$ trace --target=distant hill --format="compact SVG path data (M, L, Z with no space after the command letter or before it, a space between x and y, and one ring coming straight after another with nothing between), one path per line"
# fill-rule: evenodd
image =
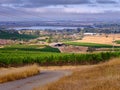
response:
M0 30L0 39L5 39L18 40L28 40L37 38L37 36L29 35L23 34L19 34L17 31L13 30Z

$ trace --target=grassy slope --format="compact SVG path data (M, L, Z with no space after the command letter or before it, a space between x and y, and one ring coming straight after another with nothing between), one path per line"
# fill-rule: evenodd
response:
M120 88L120 57L119 59L115 59L108 62L104 64L97 65L92 67L88 66L88 67L83 69L82 67L82 69L80 68L71 75L69 76L67 76L54 83L47 85L41 88L37 88L34 90L119 90Z
M25 40L34 39L38 37L36 36L23 34L19 34L15 32L11 33L13 32L9 32L1 30L0 30L0 39L10 39L15 40L13 39L21 40Z
M92 43L88 43L76 42L65 42L65 44L77 46L84 46L89 47L102 48L112 48L112 45L102 44ZM117 48L117 47L116 46L116 48Z

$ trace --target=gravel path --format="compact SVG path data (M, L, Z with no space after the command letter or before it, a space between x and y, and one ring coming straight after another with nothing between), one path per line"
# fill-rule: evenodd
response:
M64 70L60 70L58 71L41 71L41 73L40 74L35 76L29 77L28 78L14 81L1 84L0 85L0 90L33 90L33 88L40 86L42 86L52 82L56 81L62 77L68 75L72 74L71 73L71 71Z

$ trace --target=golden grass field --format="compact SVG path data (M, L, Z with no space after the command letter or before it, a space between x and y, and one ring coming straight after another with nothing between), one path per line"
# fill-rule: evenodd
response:
M101 64L96 65L91 67L92 66L84 67L86 68L81 68L74 70L74 73L72 75L64 77L58 81L56 82L51 83L53 84L49 84L43 87L36 88L35 90L120 90L120 58L111 60L108 62Z
M84 42L89 43L87 42L91 43L95 43L104 44L108 44L112 45L113 43L112 44L113 38L114 36L115 40L120 40L120 34L114 34L116 35L110 34L109 34L107 38L106 35L102 35L100 36L96 35L92 36L83 36L85 37L81 40L74 41L77 42Z
M24 78L28 78L27 77L35 75L39 73L40 71L39 72L39 67L36 65L29 65L31 66L27 66L16 68L10 68L4 69L6 68L0 68L0 83L9 82L7 81L12 81Z

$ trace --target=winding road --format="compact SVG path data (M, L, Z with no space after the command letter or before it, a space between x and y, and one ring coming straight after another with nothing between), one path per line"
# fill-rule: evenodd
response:
M38 75L34 76L19 80L14 81L1 84L0 85L0 90L33 90L33 88L40 86L42 86L52 82L56 81L62 77L65 76L69 75L73 72L66 70L60 70L58 71L40 71L42 72Z

